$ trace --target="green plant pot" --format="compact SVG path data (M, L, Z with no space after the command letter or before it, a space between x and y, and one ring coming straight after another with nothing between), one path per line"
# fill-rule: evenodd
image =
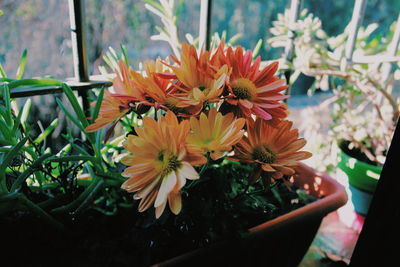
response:
M338 166L341 170L347 174L349 179L349 183L353 186L364 191L373 193L374 192L380 176L382 169L382 167L375 166L358 160L352 157L342 151L339 153L340 161Z
M352 193L351 199L354 206L355 211L363 215L366 215L368 211L372 197L374 193L382 170L382 167L375 166L358 160L352 157L340 150L339 155L340 160L337 166L347 175L348 179L350 192Z

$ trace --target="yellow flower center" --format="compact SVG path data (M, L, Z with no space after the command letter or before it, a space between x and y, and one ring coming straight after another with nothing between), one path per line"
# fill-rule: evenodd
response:
M161 165L161 177L163 177L174 171L176 171L181 165L181 163L177 155L175 155L168 151L161 151L158 155L158 161L159 161Z
M239 78L241 79L234 80L231 85L232 86L232 90L235 95L238 99L251 99L256 93L257 89L253 82L246 78Z
M253 159L263 163L273 163L276 158L276 156L274 152L266 145L264 146L260 146L255 148L253 151L252 155Z

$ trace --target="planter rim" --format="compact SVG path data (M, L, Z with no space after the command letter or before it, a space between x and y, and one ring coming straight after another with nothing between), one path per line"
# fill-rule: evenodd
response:
M322 191L318 192L318 188L309 188L306 192L317 197L322 197L315 201L302 207L285 214L249 229L249 234L243 238L247 241L260 235L267 235L277 229L298 223L305 220L322 218L329 213L346 204L348 198L344 187L335 180L327 175L317 171L310 167L302 163L300 163L296 168L297 171L305 172L308 176L312 175L316 183L324 184L327 190L323 192ZM153 267L160 266L172 266L180 262L181 260L190 258L197 255L201 255L202 253L215 247L215 248L223 246L227 241L221 241L210 246L193 250L186 253L156 264L152 265ZM299 185L307 179L299 175L295 175L294 179L294 183Z
M356 158L349 155L345 152L339 147L340 151L340 154L344 156L347 159L353 159L355 160L355 164L362 166L362 167L370 169L376 172L381 172L383 167L382 166L378 166L370 164L360 160L356 159Z
M326 214L331 212L346 204L348 198L346 193L344 187L335 180L329 176L323 173L319 172L304 164L300 163L297 169L301 169L310 172L315 172L316 176L321 178L331 186L331 190L319 199L298 209L292 211L276 218L254 227L250 228L250 232L253 233L260 231L266 232L267 231L272 231L276 225L283 225L292 223L299 220L300 213L303 217L310 216L317 217L323 214L327 215ZM315 195L311 192L306 192L312 195Z
M350 156L342 150L340 149L338 156L340 160L338 163L338 168L342 170L346 175L348 179L349 184L361 190L368 192L374 192L376 187L382 171L382 167L369 164L361 161L355 158Z

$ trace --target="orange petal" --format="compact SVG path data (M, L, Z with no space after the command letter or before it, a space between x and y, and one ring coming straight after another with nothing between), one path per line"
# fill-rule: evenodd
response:
M162 214L164 210L166 205L166 201L164 201L164 202L160 204L160 206L155 207L155 214L157 220Z
M154 202L158 192L158 190L153 190L145 197L141 199L138 207L138 211L141 212L142 212L148 209Z
M181 210L182 206L181 195L179 191L177 192L171 192L168 196L168 201L170 209L175 215L179 214Z
M277 171L273 168L272 167L270 164L262 164L262 169L267 172L274 172Z

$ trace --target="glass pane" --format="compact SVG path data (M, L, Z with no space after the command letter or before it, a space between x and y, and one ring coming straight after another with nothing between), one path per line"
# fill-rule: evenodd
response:
M159 34L155 26L162 26L161 19L150 11L146 9L144 1L107 1L87 0L86 4L88 27L88 43L89 61L94 63L92 71L98 74L98 65L104 65L102 58L110 46L118 51L121 44L125 44L130 63L134 69L138 67L139 62L150 59L154 59L158 56L165 58L173 52L167 42L151 40L151 36ZM198 31L200 6L199 1L176 1L173 10L178 19L178 36L181 42L185 40L185 34L189 33L197 37Z
M342 33L349 22L350 22L354 5L354 1L343 0L329 1L319 0L307 1L303 1L303 8L307 8L312 13L321 19L323 24L323 28L328 35L336 35ZM376 34L381 34L385 35L389 30L390 25L396 20L400 9L400 1L396 0L368 0L366 4L366 8L363 21L363 26L366 26L372 23L379 23L377 31L376 29Z
M5 13L0 18L0 62L4 67L7 74L11 77L15 77L20 58L24 49L28 50L25 77L30 77L50 75L58 79L73 76L73 69L71 51L71 41L69 29L69 24L68 1L46 0L5 0L1 2L0 8Z
M235 1L234 6L231 1L213 1L212 16L212 32L216 32L221 33L226 30L228 40L236 34L240 34L241 36L237 43L247 49L253 49L256 45L259 39L265 41L273 35L268 31L272 27L272 23L276 18L278 13L282 13L288 5L288 1L273 1L245 0ZM261 49L260 54L263 60L269 60L280 57L281 49L273 49L264 42L263 49Z

